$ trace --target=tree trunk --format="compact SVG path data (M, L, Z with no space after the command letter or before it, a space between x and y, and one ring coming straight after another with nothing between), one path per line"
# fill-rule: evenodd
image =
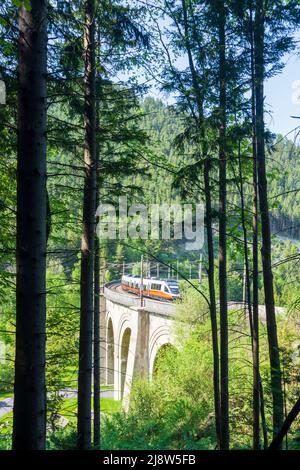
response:
M93 311L93 297L94 247L95 217L95 136L95 19L95 0L86 0L85 5L84 54L85 67L84 86L85 99L84 116L85 135L84 152L85 177L84 184L83 217L83 231L81 247L81 285L80 298L81 303L80 312L80 332L79 355L78 396L78 449L87 449L91 447L91 395L92 363Z
M192 77L193 86L197 102L198 116L198 120L197 125L199 129L199 135L202 148L202 158L204 158L204 182L205 194L206 216L206 225L208 249L208 276L210 303L210 312L212 339L213 355L213 378L214 394L215 424L218 448L220 448L221 441L220 438L220 425L221 421L220 412L220 390L219 367L219 357L218 332L216 306L214 270L214 249L213 244L211 195L210 178L210 163L207 156L207 149L206 138L204 129L203 106L203 102L201 90L198 81L197 73L195 67L189 37L189 33L187 9L185 0L182 0L182 6L184 18L184 22L185 38L190 70Z
M46 83L47 61L47 26L46 22L47 4L46 0L31 0L31 11L19 8L19 59L18 136L17 191L16 290L16 341L13 431L13 450L39 450L45 448L46 428L45 350L46 292L46 220L47 212L46 189Z
M214 272L214 258L213 235L212 229L211 204L211 190L210 185L209 162L205 160L204 167L204 180L205 190L206 212L206 227L208 251L208 279L210 299L210 314L212 338L213 358L213 374L214 396L215 419L215 423L218 447L220 450L221 444L221 432L220 428L221 422L220 397L219 357L218 334L216 307Z
M94 446L97 447L100 445L100 245L98 235L95 238L95 252L94 275L94 362L93 366L94 388L94 442ZM96 145L96 153L95 157L96 173L95 204L97 209L100 201L99 196L99 155L100 147L98 142ZM99 130L99 124L100 114L99 103L100 97L98 92L98 97L96 107L96 129ZM100 34L98 28L98 51L100 51ZM101 56L99 52L97 56ZM96 223L100 222L96 219Z
M264 393L262 384L261 377L259 377L259 384L260 404L260 412L262 425L263 437L264 446L264 450L266 450L268 446L268 436L266 420L265 413L265 408Z
M257 176L256 153L256 146L254 141L253 146L253 172L253 202L252 209L253 213L252 220L252 240L253 244L252 249L252 301L253 305L252 310L252 332L253 354L253 449L260 449L260 426L259 422L260 408L260 383L259 360L259 332L258 297L258 234L257 211Z
M252 149L253 155L252 186L253 190L252 199L252 283L252 343L253 365L253 449L260 449L260 412L261 406L264 406L260 392L261 383L259 367L259 327L258 304L258 231L257 208L258 195L257 192L257 162L256 139L256 127L255 122L256 118L255 93L255 81L254 58L254 44L253 25L252 8L250 12L251 67L251 93L252 115ZM267 433L265 428L264 415L264 407L263 409L262 421L264 440L266 440Z
M219 117L220 121L219 130L219 279L220 301L220 348L221 370L221 449L225 450L229 448L229 402L228 379L228 326L227 303L227 278L226 255L226 222L227 198L226 169L227 165L226 158L226 66L225 43L225 36L226 14L223 0L218 0L218 24L219 58Z
M255 52L255 90L256 112L256 140L257 162L257 170L260 212L262 231L262 257L266 315L271 373L271 384L273 404L273 432L275 436L281 427L283 420L283 398L281 378L280 358L278 344L274 301L273 280L271 261L271 239L267 190L267 185L265 155L264 116L264 0L256 0L255 26L254 30Z
M275 436L268 449L269 450L277 450L281 448L283 439L287 434L290 427L297 417L300 412L300 396L299 398L287 416L281 428Z
M98 237L95 238L95 252L94 275L94 362L93 366L94 388L94 394L93 392L94 400L94 447L99 446L100 442L100 302L100 250ZM96 193L96 208L99 204L99 192L97 188Z
M259 420L260 412L259 389L259 383L260 379L259 370L258 343L258 320L257 273L254 272L254 287L253 296L255 304L252 309L251 301L250 278L250 272L248 254L248 243L246 222L245 213L245 204L243 184L242 164L241 160L240 143L239 141L238 158L240 188L239 188L241 199L241 220L243 233L244 249L245 280L246 296L245 295L248 311L251 339L253 370L253 403L252 407L253 421L253 449L259 450L260 446L260 424ZM253 250L253 264L257 267L257 251ZM253 233L254 247L257 246L257 233L254 229ZM255 216L253 212L253 223L254 223Z

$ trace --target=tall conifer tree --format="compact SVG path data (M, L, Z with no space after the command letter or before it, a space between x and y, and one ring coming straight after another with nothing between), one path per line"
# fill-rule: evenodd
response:
M46 108L47 102L46 91L47 53L47 0L31 0L31 8L20 7L19 12L18 119L17 207L16 275L16 341L13 430L13 449L18 450L22 449L37 450L45 448L46 430L45 350L46 294L46 132Z

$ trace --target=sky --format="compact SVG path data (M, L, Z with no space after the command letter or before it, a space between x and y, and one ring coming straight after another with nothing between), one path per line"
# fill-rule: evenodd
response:
M300 125L300 119L295 119L290 116L300 116L300 32L295 34L295 38L298 46L292 54L286 55L284 60L285 66L281 73L273 77L265 82L265 124L268 129L273 132L284 136L288 134L288 137L293 141L294 134L292 130ZM147 95L160 99L169 104L174 102L174 96L167 95L160 92L160 85L154 80L149 79L152 84ZM174 61L174 65L179 69L185 69L188 65L187 57L178 57ZM166 20L160 19L159 23L162 29L168 24ZM143 74L138 81L141 83L145 82L145 75ZM131 75L122 74L122 77L117 77L125 80ZM146 73L146 81L150 78Z
M291 116L300 116L300 57L293 55L287 58L285 69L278 75L272 78L265 83L265 96L266 110L272 114L270 115L266 114L265 118L266 124L271 131L285 135L298 125L300 125L300 119L298 120L291 118ZM293 134L289 135L292 139Z
M300 116L300 55L293 54L286 57L285 61L286 65L281 73L270 79L265 82L265 110L266 108L265 120L266 126L273 132L284 136L289 133L289 138L293 139L294 133L290 133L295 127L300 126L300 120L294 119L290 116ZM171 96L162 95L159 90L159 86L154 84L148 94L154 97L161 99L166 102L171 103L174 101ZM186 61L181 58L179 62L183 69L186 65Z

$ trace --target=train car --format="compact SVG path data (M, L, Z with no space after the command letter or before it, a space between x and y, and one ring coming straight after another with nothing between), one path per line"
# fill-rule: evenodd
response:
M144 278L142 287L144 296L165 301L171 301L176 299L180 297L180 291L179 286L177 280L171 279L162 280L155 278ZM121 281L121 286L123 290L140 296L141 286L141 279L139 276L129 275L123 275Z

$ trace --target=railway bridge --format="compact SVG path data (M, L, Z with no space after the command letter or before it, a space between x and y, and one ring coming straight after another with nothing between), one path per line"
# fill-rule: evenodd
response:
M131 385L134 377L146 378L151 380L158 355L161 349L171 345L176 346L175 339L172 328L175 311L175 305L170 302L158 301L147 298L143 298L143 306L141 306L141 299L137 296L123 291L120 285L120 281L114 281L105 285L100 299L101 315L100 323L101 327L100 337L101 345L101 382L111 386L114 391L114 399L123 401L124 409L128 407ZM229 302L228 309L244 310L246 316L245 305L239 302ZM260 321L265 322L265 306L260 304L259 310ZM276 314L284 314L284 308L276 307Z
M123 291L120 287L120 283L115 281L105 285L100 301L101 311L101 382L113 387L115 400L123 400L124 408L128 405L132 379L136 377L147 378L151 380L159 351L170 345L175 345L175 338L172 332L172 322L175 312L175 307L172 303L152 300L147 298L143 298L143 307L139 297Z

